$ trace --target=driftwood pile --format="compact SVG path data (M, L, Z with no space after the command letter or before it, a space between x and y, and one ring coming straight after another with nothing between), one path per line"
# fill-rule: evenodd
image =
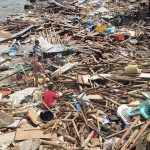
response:
M0 111L0 147L3 149L23 150L28 149L36 150L57 149L65 149L111 150L130 150L134 149L139 150L144 150L149 149L150 134L149 129L150 121L142 117L142 115L135 115L131 117L128 125L118 114L118 108L123 105L131 109L136 108L143 102L150 97L150 51L150 35L150 20L148 14L148 4L146 1L138 2L129 1L123 2L115 2L110 0L102 1L66 1L60 0L58 1L50 1L37 3L34 10L30 10L24 14L20 14L10 17L5 21L0 24ZM55 90L63 92L63 97L56 101L56 106L52 111L54 115L54 119L45 123L39 118L37 113L40 109L41 98L44 90L44 84L34 88L34 82L30 60L30 55L25 57L26 52L32 53L33 44L35 39L41 37L51 44L54 50L43 51L43 65L47 73L45 74L49 79L48 83L50 82L54 84ZM17 52L12 56L9 50L14 45L19 47Z

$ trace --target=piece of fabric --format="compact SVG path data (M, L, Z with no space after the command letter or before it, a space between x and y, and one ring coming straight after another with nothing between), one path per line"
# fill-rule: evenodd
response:
M33 48L34 57L36 58L40 56L42 56L42 52L41 47L40 45L35 45Z
M42 109L45 109L46 107L45 105L46 104L49 108L52 108L53 107L53 101L54 101L54 99L56 99L59 98L59 95L49 90L44 93L43 101L45 102L42 104ZM44 103L46 103L44 104Z

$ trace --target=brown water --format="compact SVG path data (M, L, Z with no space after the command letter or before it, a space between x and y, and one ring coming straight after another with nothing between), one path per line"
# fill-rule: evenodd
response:
M24 12L24 4L28 3L28 0L0 0L0 21L4 20L8 15L16 14L17 13Z

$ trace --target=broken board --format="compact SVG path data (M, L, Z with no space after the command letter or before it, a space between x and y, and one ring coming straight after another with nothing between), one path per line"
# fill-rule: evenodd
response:
M45 139L49 139L53 138L54 135L51 133L46 134L44 135L42 130L33 128L33 129L24 130L20 129L17 129L16 134L15 140L17 141L31 139L37 138L36 139L42 138Z

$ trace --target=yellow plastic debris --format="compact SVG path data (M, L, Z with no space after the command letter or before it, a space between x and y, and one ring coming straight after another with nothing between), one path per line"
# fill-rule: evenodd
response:
M102 32L101 33L105 31L107 27L106 23L105 25L99 26L96 27L96 31L98 32Z
M141 73L141 69L138 69L137 65L127 65L129 66L125 67L125 73L128 74L137 74Z

